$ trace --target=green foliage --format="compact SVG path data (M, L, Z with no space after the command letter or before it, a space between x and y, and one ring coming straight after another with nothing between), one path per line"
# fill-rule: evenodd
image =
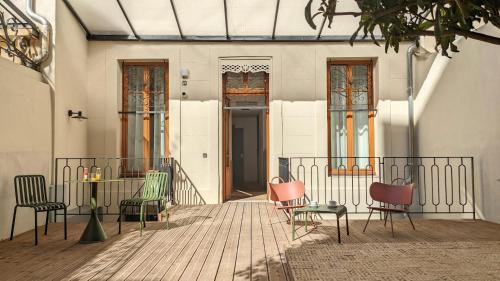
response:
M418 43L418 37L422 35L434 36L436 40L436 50L441 49L442 55L449 56L448 51L458 52L458 48L453 43L458 35L500 45L500 38L479 33L474 31L474 25L483 21L500 28L500 0L365 0L356 0L361 12L336 13L336 1L331 0L327 1L321 0L319 11L313 15L310 11L314 0L310 0L306 7L305 17L310 26L315 29L314 18L320 14L327 18L331 27L333 16L352 16L359 17L359 25L350 40L352 45L361 31L363 39L369 35L377 46L374 34L377 29L381 31L385 45L386 53L390 47L397 52L401 41L414 41ZM342 1L352 1L350 0L338 0Z

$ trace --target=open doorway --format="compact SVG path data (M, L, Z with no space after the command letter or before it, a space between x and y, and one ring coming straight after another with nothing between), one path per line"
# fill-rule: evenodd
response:
M223 75L224 100L223 107L223 148L224 170L223 195L224 201L231 200L267 200L268 159L269 161L268 148L268 74L264 72L250 73L238 73L228 72Z

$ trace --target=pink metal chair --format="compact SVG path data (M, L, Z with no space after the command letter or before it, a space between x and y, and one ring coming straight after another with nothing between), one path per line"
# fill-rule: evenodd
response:
M392 235L394 237L393 225L392 218L392 213L404 213L407 215L410 222L415 231L415 227L411 219L408 208L412 203L413 187L413 183L405 185L392 185L375 182L370 185L370 195L373 200L378 201L385 204L381 207L368 207L370 210L369 216L363 231L364 233L369 223L372 214L374 210L380 211L385 213L385 217L384 226L386 226L387 218L388 214L390 218ZM392 204L395 207L391 207Z
M274 177L268 184L270 199L274 202L276 210L277 209L283 210L286 214L289 220L290 220L292 214L292 210L296 208L300 208L304 207L305 187L303 182L299 181L285 182L282 178L278 177ZM279 183L272 183L278 178ZM277 202L281 202L282 205L276 205Z

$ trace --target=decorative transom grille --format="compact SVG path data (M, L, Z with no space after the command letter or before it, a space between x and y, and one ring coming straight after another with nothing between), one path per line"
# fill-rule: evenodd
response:
M270 66L266 64L240 64L242 65L234 64L223 64L221 68L221 73L231 72L238 73L244 73L253 72L251 73L260 72L264 72L269 73L270 71Z

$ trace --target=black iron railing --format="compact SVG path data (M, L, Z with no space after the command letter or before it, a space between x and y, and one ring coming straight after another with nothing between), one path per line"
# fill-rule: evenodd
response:
M350 212L357 213L368 213L367 207L378 203L373 201L369 194L369 186L374 182L390 183L397 180L415 183L413 204L410 209L412 213L422 213L471 214L475 218L474 158L470 157L330 157L292 157L279 159L279 175L286 180L300 180L304 182L306 187L306 195L308 199L324 203L330 200L334 200L347 207Z
M39 31L36 25L21 11L9 0L2 0L0 3L0 57L5 58L17 63L36 69L39 66L32 60L37 54L36 46L39 39Z
M172 158L124 158L102 157L86 157L82 158L55 158L55 171L53 181L53 198L57 201L61 201L67 204L69 215L88 215L90 211L90 187L88 183L83 183L83 172L86 167L90 173L95 173L99 167L101 171L101 178L106 180L117 179L121 180L100 183L98 190L97 203L103 215L118 215L118 207L122 199L140 197L144 183L144 175L147 170L157 170L171 172L172 178L168 185L168 199L173 204L205 204L204 200L197 190L196 187L176 160Z

